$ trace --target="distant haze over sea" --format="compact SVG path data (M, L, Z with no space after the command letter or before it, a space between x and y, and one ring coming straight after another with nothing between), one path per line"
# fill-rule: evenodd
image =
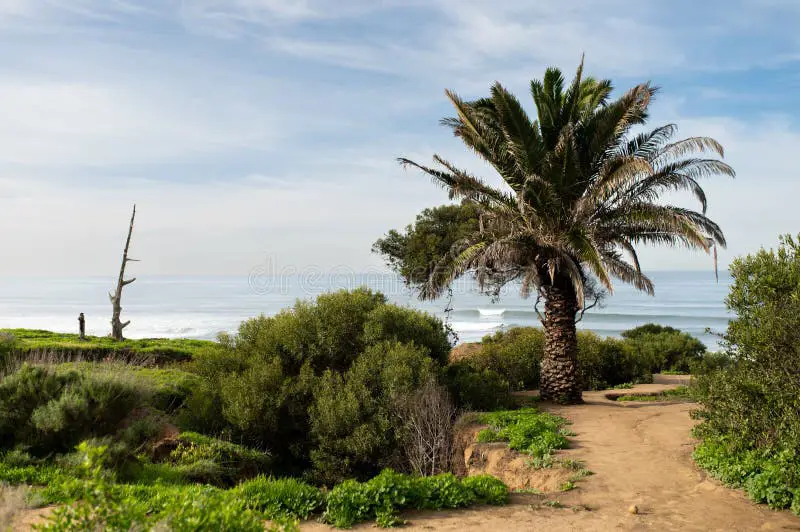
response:
M422 303L396 276L387 274L353 274L316 272L312 275L275 276L254 274L235 277L141 277L126 288L123 297L123 320L132 320L125 333L130 338L161 337L214 338L221 331L234 332L242 320L261 314L272 315L293 304L296 299L309 299L329 290L365 285L385 293L391 302L425 310L443 317L448 298ZM727 272L721 272L718 284L712 272L648 272L656 284L656 297L650 297L620 282L615 283L615 293L607 296L602 306L588 310L578 327L616 337L624 330L650 322L676 327L697 336L712 349L716 349L717 336L706 334L707 327L717 333L723 333L730 317L723 303L731 280ZM115 279L98 277L54 279L0 277L0 328L38 328L64 332L77 332L77 314L85 312L88 334L107 335L111 310L107 292L112 289ZM477 292L473 282L461 281L454 287L449 320L462 342L478 340L486 334L514 326L539 324L532 299L520 299L516 286L508 285L497 302Z

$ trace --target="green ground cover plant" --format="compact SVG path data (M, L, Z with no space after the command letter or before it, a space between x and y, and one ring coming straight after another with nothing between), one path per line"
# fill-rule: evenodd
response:
M552 456L557 449L565 449L569 444L566 436L570 433L565 428L566 422L563 418L531 408L525 408L517 410L500 411L481 414L478 418L478 422L489 425L489 428L481 430L476 437L478 442L504 441L508 442L510 448L539 459Z
M47 481L47 486L33 489L32 493L39 504L60 504L42 530L63 531L98 529L109 530L147 530L158 528L172 530L263 530L265 520L271 520L276 529L293 530L298 522L319 515L336 527L347 528L359 522L373 520L381 526L392 526L403 523L399 513L407 509L448 509L480 504L502 505L508 501L508 488L498 479L488 476L471 477L460 480L451 474L417 477L387 469L365 482L349 480L335 486L329 493L296 479L259 476L229 489L221 489L202 484L173 485L156 482L149 484L120 483L113 472L104 467L108 456L108 447L81 443L76 452L82 457L79 466L68 475L58 470L25 477L33 485Z

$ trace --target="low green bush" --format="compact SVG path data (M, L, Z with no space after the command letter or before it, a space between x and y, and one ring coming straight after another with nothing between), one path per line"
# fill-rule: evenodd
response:
M629 345L624 341L613 338L602 338L590 331L578 331L578 369L584 390L597 390L604 389L625 383L631 383L652 382L652 371L649 363L641 359Z
M540 376L539 371L541 359L544 349L544 334L541 329L532 327L515 327L505 331L500 331L484 337L481 343L480 355L470 358L472 363L477 369L494 371L503 377L514 390L526 390L538 388Z
M516 327L484 337L477 350L462 359L452 363L450 372L467 380L476 373L487 372L501 376L512 390L534 389L538 387L540 366L544 350L544 334L541 329L533 327ZM578 331L578 370L583 389L588 390L605 389L619 384L651 382L653 372L659 369L662 364L651 359L650 351L634 346L633 340L623 340L612 338L602 338L590 331ZM635 340L648 348L653 348L654 343L643 340ZM460 386L451 386L453 396L465 395L456 389ZM473 369L471 374L463 369L466 365ZM481 396L478 390L470 395ZM467 382L464 388L472 389ZM673 338L665 332L664 337ZM473 377L478 382L481 377Z
M443 373L442 380L453 398L457 406L464 410L490 411L500 409L509 408L512 404L512 399L508 382L498 373L489 369L477 369L467 361L461 361L450 364Z
M509 489L501 480L489 475L478 475L464 478L462 482L465 486L474 492L477 502L481 504L496 505L503 505L507 503L509 499Z
M796 495L800 495L800 461L797 456L788 452L774 453L755 450L740 450L733 438L717 436L704 439L695 450L693 456L698 465L709 472L713 476L729 486L745 489L752 500L759 503L766 503L772 508L779 509L790 508L800 516L800 501Z
M524 408L518 410L502 411L486 413L479 416L478 421L490 426L478 433L478 441L507 441L510 448L537 458L541 458L552 455L558 449L562 449L568 447L567 432L564 428L566 422L563 418L531 408Z
M701 360L706 350L705 344L694 337L675 328L649 323L624 332L622 335L639 360L649 364L649 372L654 373L665 371L672 371L689 372L691 365Z
M271 460L269 454L229 442L191 432L183 432L177 437L178 445L170 454L168 458L169 462L177 467L187 480L221 486L228 486L236 484L240 480L252 477L270 470Z
M176 412L181 408L200 381L197 375L183 370L145 367L116 362L92 363L87 361L77 363L64 363L53 366L54 370L60 373L66 373L74 370L84 374L93 379L113 380L127 383L138 390L141 395L146 398L149 406L168 413Z
M293 478L283 478L277 479L269 477L260 476L237 485L232 491L235 497L241 498L246 506L261 513L270 519L289 517L305 520L315 513L322 509L325 499L323 493L317 488Z
M403 523L398 514L405 509L448 509L465 507L476 503L503 504L508 500L508 489L501 481L488 477L477 477L460 480L450 473L427 477L411 477L387 469L365 483L349 480L338 485L328 494L326 510L323 517L325 521L339 528L348 528L357 523L374 519L381 528Z
M16 445L27 445L34 454L68 451L82 440L91 437L101 437L113 433L133 408L145 402L142 392L127 382L113 378L92 378L76 370L58 372L48 368L23 365L19 370L5 378L0 384L0 448L9 448Z

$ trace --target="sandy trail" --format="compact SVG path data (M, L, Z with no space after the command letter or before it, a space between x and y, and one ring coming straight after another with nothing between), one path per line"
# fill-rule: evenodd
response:
M410 522L404 529L419 530L563 531L618 530L742 531L767 530L800 530L800 519L787 512L776 512L750 502L743 492L725 488L698 469L690 457L695 443L689 434L693 424L688 412L696 406L683 403L619 403L607 400L604 392L586 392L584 405L565 407L554 406L546 408L570 420L577 436L571 439L572 447L561 454L563 458L583 460L594 475L581 480L576 490L547 496L515 495L510 505L498 508L488 507L449 512L419 512L406 515ZM625 392L655 392L674 387L680 377L662 378L658 384L638 386ZM306 523L302 530L331 530L323 524ZM566 508L552 508L540 505L544 500L558 500ZM638 515L631 514L628 510L634 503L639 509ZM355 528L372 528L373 524L365 524Z

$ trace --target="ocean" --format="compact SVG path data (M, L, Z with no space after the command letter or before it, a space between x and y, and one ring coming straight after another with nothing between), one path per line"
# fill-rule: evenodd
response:
M278 277L254 274L235 277L158 277L140 276L136 282L126 287L123 296L123 320L132 320L125 332L129 338L176 337L213 339L220 331L234 332L242 320L262 314L272 315L291 305L298 299L308 299L333 289L367 286L385 293L392 303L425 310L444 318L447 298L431 302L421 302L406 288L398 277L388 274L352 275L318 273L314 275ZM588 310L578 326L605 336L618 336L624 330L649 322L673 326L690 333L703 341L713 350L717 348L718 333L723 333L731 316L723 304L731 281L726 272L721 272L717 283L713 272L650 272L656 287L656 296L650 297L620 282L599 307ZM0 277L0 328L39 328L62 332L77 332L77 315L84 311L88 335L107 335L110 329L111 306L107 295L116 279L100 277L53 279ZM507 285L497 303L478 292L472 282L462 281L454 287L449 319L461 342L475 341L490 333L512 327L539 324L532 299L521 299L515 286Z

